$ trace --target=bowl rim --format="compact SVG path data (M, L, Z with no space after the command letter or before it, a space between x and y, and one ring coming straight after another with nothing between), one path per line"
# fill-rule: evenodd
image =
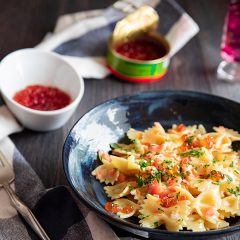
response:
M132 228L144 232L155 234L159 234L167 236L167 235L171 234L172 237L176 236L177 237L203 237L221 235L226 234L230 234L235 232L240 231L240 224L233 226L229 226L225 228L213 230L203 231L197 232L185 231L181 231L177 232L173 231L143 227L134 223L121 221L120 217L112 217L106 213L106 211L101 209L97 209L92 203L87 201L77 190L73 184L71 180L67 163L69 159L66 162L65 153L66 145L72 131L82 118L83 118L88 114L93 111L100 106L104 104L108 104L114 101L119 100L130 97L135 97L142 94L158 94L162 95L167 94L175 94L181 96L194 96L212 98L216 99L220 101L226 101L232 104L240 105L240 103L230 99L216 95L197 91L164 89L166 90L145 91L137 93L125 95L113 98L102 102L93 107L81 116L72 127L69 131L64 142L62 150L62 161L64 173L67 180L73 191L76 195L84 204L95 212L108 222L115 225L119 227L119 224L124 226L127 228ZM69 157L69 150L67 154Z
M0 68L1 70L3 64L9 59L10 59L15 55L20 54L24 54L25 52L29 52L34 54L37 53L44 54L46 57L51 56L59 61L63 62L66 65L70 67L70 68L75 74L79 83L79 90L77 95L75 99L72 101L66 106L60 109L47 111L37 110L29 108L20 104L7 95L5 93L2 89L1 84L0 85L0 91L4 98L11 102L14 105L24 111L28 113L35 114L43 116L48 116L57 115L65 112L75 107L80 101L83 96L85 87L84 85L84 81L82 76L78 74L74 67L61 57L61 55L57 53L44 50L32 48L23 48L25 49L20 49L10 53L3 58L0 64Z

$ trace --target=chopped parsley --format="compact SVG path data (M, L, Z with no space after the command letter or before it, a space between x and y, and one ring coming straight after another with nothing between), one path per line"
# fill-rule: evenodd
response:
M184 179L185 177L184 173L181 173L179 174L180 178Z
M155 179L159 182L161 181L162 173L161 171L157 171L156 169L156 171L152 173L152 175L145 178L143 178L140 176L137 177L137 187L140 188L145 185L149 184L150 183Z
M177 192L176 196L177 200L180 194L180 192Z
M233 181L233 178L230 176L226 174L225 175L226 179L227 177L227 182L229 183Z
M191 145L193 142L194 136L190 136L184 141L188 144Z
M152 176L146 177L148 178L142 178L140 175L137 179L137 187L140 188L145 185L152 182L154 179L154 177Z
M230 188L227 188L228 192L237 196L236 194L236 190L235 192L232 188L228 189Z
M235 170L233 171L237 174L240 174L237 170Z
M166 163L168 165L172 164L172 160L165 159L164 158L163 163Z
M155 228L159 227L159 222L155 221L157 222L153 222L155 223L153 224Z
M219 160L213 159L212 162L214 164L218 162L219 162Z
M129 184L128 186L130 191L131 190L135 188L133 186Z
M140 143L139 139L133 139L132 141L135 146L133 148L134 151L137 152L139 151L139 147Z
M137 187L140 188L144 185L145 185L145 181L140 175L137 179Z
M233 160L229 166L231 167L235 167L234 166Z
M135 152L139 152L137 151L139 150L137 146L136 146L133 148Z
M120 149L123 148L116 143L111 143L110 146L112 149Z
M215 181L217 182L212 182L212 184L217 185L221 185L221 182L219 181Z
M180 154L181 157L186 157L190 156L195 157L199 157L203 155L204 154L203 150L199 149L193 149L191 150Z
M161 171L155 171L153 176L159 183L161 181L162 173Z
M205 168L210 166L210 164L205 164L204 167Z
M150 216L148 215L139 215L139 218L142 220Z
M139 139L134 139L131 141L135 144L140 144L140 143Z
M145 168L151 165L151 159L147 159L149 160L140 160L139 163L141 169Z
M236 197L239 196L240 196L240 183L237 187L236 185L236 190L235 190L232 188L228 189L230 188L227 188L228 192L236 196Z

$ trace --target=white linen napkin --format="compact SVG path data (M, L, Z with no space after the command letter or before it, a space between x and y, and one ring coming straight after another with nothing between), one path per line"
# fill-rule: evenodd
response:
M163 1L157 0L133 0L131 1L119 1L105 10L97 10L64 15L59 18L53 33L48 33L41 43L35 47L41 49L48 51L54 51L60 53L84 78L93 78L100 79L104 78L110 73L106 65L105 59L107 46L107 40L112 32L117 21L126 15L126 13L120 10L128 8L129 12L133 11L132 5L138 6L145 4L155 7L160 16L160 25L158 31L166 36L171 46L170 57L174 56L192 37L196 35L199 30L198 26L188 14L173 0L167 0Z

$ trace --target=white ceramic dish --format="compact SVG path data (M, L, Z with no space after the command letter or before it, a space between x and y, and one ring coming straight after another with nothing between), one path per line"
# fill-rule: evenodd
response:
M56 129L64 125L72 115L76 109L83 95L84 89L84 83L82 77L78 75L74 68L57 54L35 49L22 49L9 54L2 61L0 65L0 85L2 96L8 107L24 127L34 130L41 131L47 131ZM22 106L12 99L16 92L23 89L27 86L36 84L40 84L42 85L56 87L68 93L72 99L72 102L67 106L59 110L47 111L43 111L35 110Z

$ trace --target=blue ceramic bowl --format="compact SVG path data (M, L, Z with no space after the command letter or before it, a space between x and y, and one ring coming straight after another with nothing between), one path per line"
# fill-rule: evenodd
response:
M101 149L106 151L110 150L109 144L123 139L127 130L131 127L138 129L145 129L153 124L154 122L159 121L165 128L169 128L173 124L183 123L187 125L198 124L203 124L209 131L214 126L222 125L240 131L240 104L223 98L201 93L184 91L154 91L121 97L108 101L97 106L84 115L75 125L70 132L65 142L63 150L63 163L66 176L72 188L80 199L89 207L96 211L98 215L107 221L123 229L141 236L153 239L206 239L217 238L227 235L236 234L240 229L240 217L232 219L231 226L220 230L213 230L205 232L190 232L186 231L178 232L172 232L162 229L152 229L139 226L136 219L122 219L104 210L104 205L108 199L103 189L103 185L91 175L92 170L99 164L97 160L97 151Z

